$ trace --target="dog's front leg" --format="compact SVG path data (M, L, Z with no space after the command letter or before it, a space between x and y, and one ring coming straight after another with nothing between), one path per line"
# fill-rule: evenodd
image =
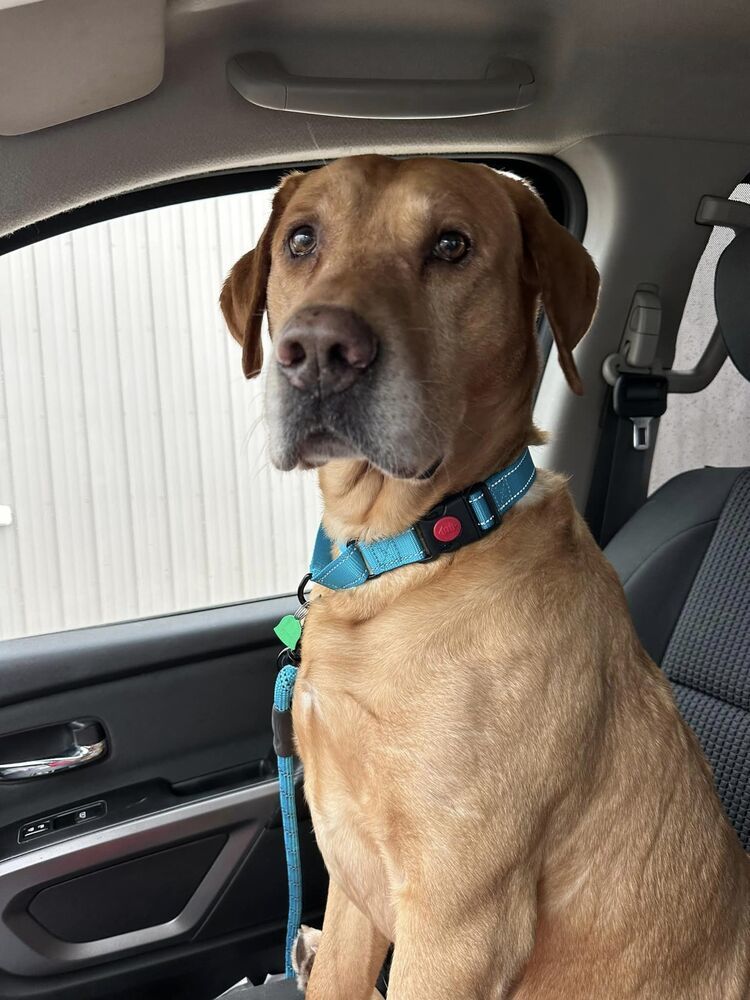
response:
M467 885L449 894L452 899L442 899L442 886L425 893L407 891L403 898L397 912L396 939L387 1000L505 1000L514 994L534 945L536 914L536 895L534 883L519 873L515 873L495 892L474 894Z
M332 880L330 884L321 938L305 995L308 1000L371 1000L379 972L385 959L389 943L370 921L348 898L340 887Z

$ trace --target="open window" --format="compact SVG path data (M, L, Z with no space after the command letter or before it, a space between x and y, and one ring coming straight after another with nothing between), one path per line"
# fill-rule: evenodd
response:
M263 377L248 384L242 377L238 345L228 336L217 303L222 282L235 260L255 244L267 220L278 171L225 176L222 194L220 178L149 191L82 209L0 242L0 342L0 592L0 639L130 620L294 592L307 563L320 513L315 474L281 477L268 460L262 423ZM580 194L567 172L517 160L494 163L530 178L560 222L582 227Z

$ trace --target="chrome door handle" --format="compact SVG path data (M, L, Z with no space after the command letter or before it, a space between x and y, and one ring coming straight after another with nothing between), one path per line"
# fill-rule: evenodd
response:
M43 777L76 769L95 762L106 755L108 746L106 737L98 726L93 733L90 726L79 723L73 723L68 727L72 743L62 751L35 759L5 762L0 761L0 781L17 781ZM87 731L88 741L79 743L76 736L77 729ZM101 737L97 739L90 738L97 735Z

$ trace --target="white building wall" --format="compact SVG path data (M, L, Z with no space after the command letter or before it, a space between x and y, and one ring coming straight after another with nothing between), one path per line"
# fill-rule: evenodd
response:
M320 511L314 474L278 474L268 463L261 414L261 379L247 384L241 372L240 351L225 328L217 303L221 282L235 260L256 242L270 210L270 194L264 192L221 197L153 211L82 229L0 257L0 503L13 509L13 525L0 527L0 638L142 617L291 591L305 570Z

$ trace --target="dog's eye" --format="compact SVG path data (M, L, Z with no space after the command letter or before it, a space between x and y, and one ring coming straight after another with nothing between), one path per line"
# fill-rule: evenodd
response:
M464 235L456 231L447 231L440 234L432 250L432 256L446 261L455 262L463 258L469 250L469 241Z
M309 226L301 226L292 232L288 239L289 250L293 256L303 256L312 252L318 244L314 230Z

